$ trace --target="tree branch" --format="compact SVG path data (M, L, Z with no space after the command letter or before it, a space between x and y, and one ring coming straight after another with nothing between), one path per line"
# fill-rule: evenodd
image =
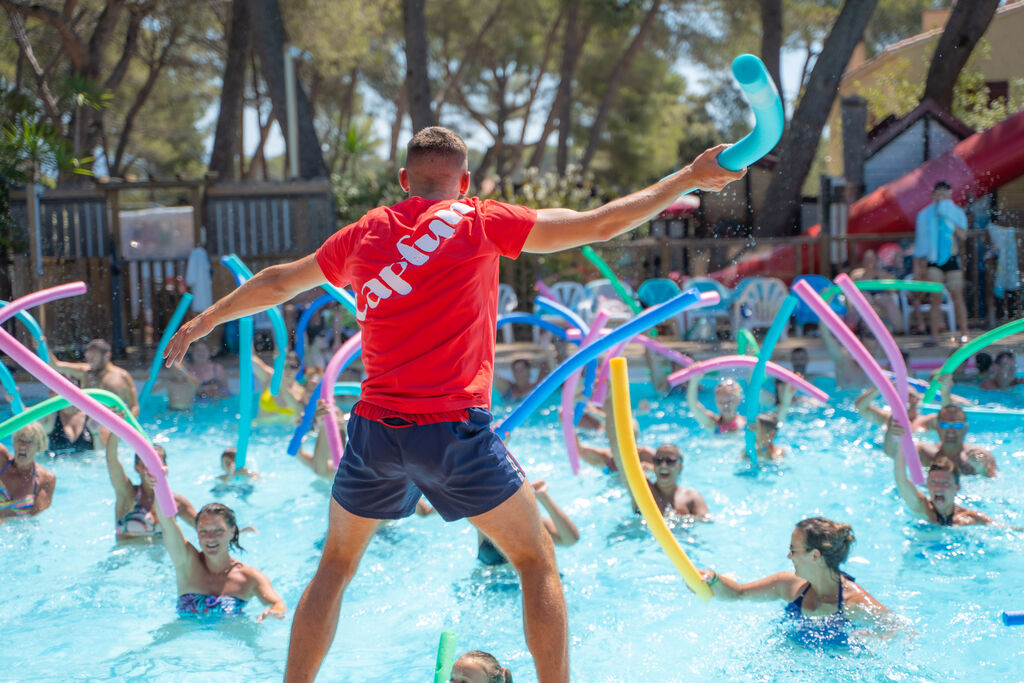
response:
M8 0L0 0L0 4L10 13L17 13L23 17L38 19L57 30L62 42L75 69L80 71L88 61L88 54L85 45L74 31L72 26L63 14L38 4L21 3Z

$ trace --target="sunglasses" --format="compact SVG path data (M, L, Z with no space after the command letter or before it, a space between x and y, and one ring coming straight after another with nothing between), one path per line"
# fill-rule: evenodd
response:
M957 430L964 429L966 425L965 422L952 422L938 421L937 426L941 429L953 429Z
M668 465L673 466L679 462L679 457L670 457L654 456L652 460L655 466Z

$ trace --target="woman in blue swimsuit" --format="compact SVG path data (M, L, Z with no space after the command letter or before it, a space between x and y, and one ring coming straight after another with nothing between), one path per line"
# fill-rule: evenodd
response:
M788 557L795 567L792 572L780 572L744 585L713 570L700 570L704 582L711 587L715 598L723 599L743 599L763 601L778 599L786 600L785 616L795 622L794 637L803 643L828 644L845 644L851 622L876 622L891 615L888 610L855 582L853 578L841 570L840 566L846 559L854 539L851 527L820 517L812 517L799 522L792 534Z
M199 549L186 541L175 519L163 516L158 506L153 506L163 532L164 543L172 559L176 572L178 597L176 610L181 614L201 614L236 615L241 613L246 603L255 596L266 606L257 622L268 616L284 618L287 606L275 591L269 578L258 570L231 557L229 552L232 548L243 550L238 542L239 531L233 510L219 503L210 503L201 508L196 519ZM150 479L148 472L144 477Z

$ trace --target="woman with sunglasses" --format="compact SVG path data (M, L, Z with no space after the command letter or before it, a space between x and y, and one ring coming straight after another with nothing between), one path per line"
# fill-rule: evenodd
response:
M846 645L854 623L873 623L890 616L889 611L841 569L854 539L851 526L820 517L801 520L792 533L788 556L793 565L793 571L784 571L747 583L741 583L714 570L700 570L704 583L711 587L715 599L764 601L783 600L787 602L784 612L786 620L794 626L792 637L805 645Z
M900 438L905 434L904 428L890 420L884 443L885 450L894 460L894 476L898 490L904 502L913 514L939 526L957 526L983 524L991 524L992 520L982 513L955 505L955 498L960 489L960 472L956 464L947 457L940 456L931 461L927 467L926 485L928 490L927 496L919 491L907 476L905 457L899 443Z

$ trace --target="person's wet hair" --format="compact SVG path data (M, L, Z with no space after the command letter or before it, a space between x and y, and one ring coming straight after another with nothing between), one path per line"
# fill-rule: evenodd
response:
M958 468L952 460L945 456L941 456L934 459L928 469L929 474L932 472L947 472L951 473L955 482L959 487L960 481L960 473Z
M487 683L513 683L512 673L507 668L503 667L494 656L486 652L477 650L468 652L462 655L458 660L463 660L467 659L476 661L484 667L484 672L487 677Z
M229 546L244 552L244 548L239 544L239 530L234 511L227 506L216 502L205 504L196 515L196 523L198 527L199 519L205 514L210 514L220 516L233 531L233 536L229 542Z
M987 372L992 367L993 360L990 354L983 352L978 352L975 357L975 361L976 367L979 373Z
M102 353L110 353L112 349L111 345L106 340L97 338L87 342L85 349L87 351L92 350L96 350Z
M761 413L757 416L757 422L761 428L767 431L777 431L779 423L777 414L773 412L767 412Z
M232 462L236 461L237 452L237 448L233 447L229 447L224 450L221 455L222 460L230 458Z
M823 517L811 517L797 523L796 528L802 530L805 535L805 545L807 550L818 550L824 559L827 567L834 572L839 573L841 564L847 559L850 547L855 540L851 525L838 523Z
M1002 365L1004 360L1014 360L1016 355L1011 351L1005 350L998 353L994 361L996 365Z
M951 190L952 188L950 184L947 181L941 180L935 184L933 188L933 192L943 190Z

